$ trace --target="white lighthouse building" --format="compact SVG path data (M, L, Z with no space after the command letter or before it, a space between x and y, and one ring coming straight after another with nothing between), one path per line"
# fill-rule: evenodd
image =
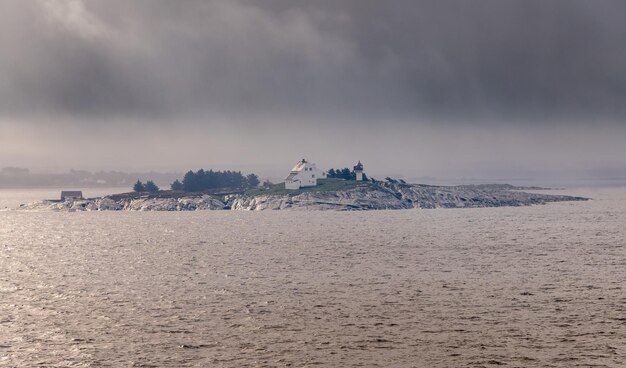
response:
M285 180L285 188L287 189L296 190L305 187L312 187L317 185L317 179L326 177L325 173L318 169L315 164L302 159L292 169L290 173Z
M356 181L363 181L363 166L361 162L359 160L358 164L353 167L353 170L356 175Z

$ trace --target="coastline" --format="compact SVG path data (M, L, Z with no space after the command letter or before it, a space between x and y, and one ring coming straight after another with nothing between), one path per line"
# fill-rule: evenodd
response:
M273 188L245 192L227 191L207 193L188 193L172 191L163 191L155 193L125 193L85 199L69 199L65 201L53 201L47 200L21 205L17 210L70 212L81 211L190 211L213 210L324 210L349 211L404 209L467 208L526 206L566 201L584 201L590 198L573 196L536 193L537 190L550 190L547 188L521 187L504 184L463 185L455 186L440 186L404 183L393 180L383 182L354 184L347 182L310 189L289 191Z

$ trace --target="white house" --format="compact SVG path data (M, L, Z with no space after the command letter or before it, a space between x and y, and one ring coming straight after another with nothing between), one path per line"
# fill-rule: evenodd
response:
M292 169L290 173L285 180L285 188L287 189L296 190L305 187L312 187L317 185L317 179L326 177L326 174L317 168L315 164L302 159Z

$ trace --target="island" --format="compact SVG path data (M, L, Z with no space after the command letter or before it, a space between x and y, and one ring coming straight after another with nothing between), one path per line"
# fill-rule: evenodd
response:
M153 193L137 192L124 193L95 198L69 197L62 201L41 201L20 206L19 210L74 211L186 211L211 210L327 210L347 211L452 208L469 208L536 205L564 201L584 201L589 199L583 197L537 193L537 187L522 187L505 184L496 184L441 186L408 183L387 177L384 181L359 181L334 178L317 179L317 185L294 190L285 188L285 183L281 183L243 190L210 190L198 192L190 192L171 190L158 191Z

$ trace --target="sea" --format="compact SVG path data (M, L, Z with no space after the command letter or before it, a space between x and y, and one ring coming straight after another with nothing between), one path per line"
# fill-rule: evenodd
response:
M559 367L626 367L626 187L565 189L549 192L589 197L591 201L555 203L526 207L376 211L360 212L306 211L96 212L30 212L11 210L23 202L58 196L58 189L0 190L0 367Z

